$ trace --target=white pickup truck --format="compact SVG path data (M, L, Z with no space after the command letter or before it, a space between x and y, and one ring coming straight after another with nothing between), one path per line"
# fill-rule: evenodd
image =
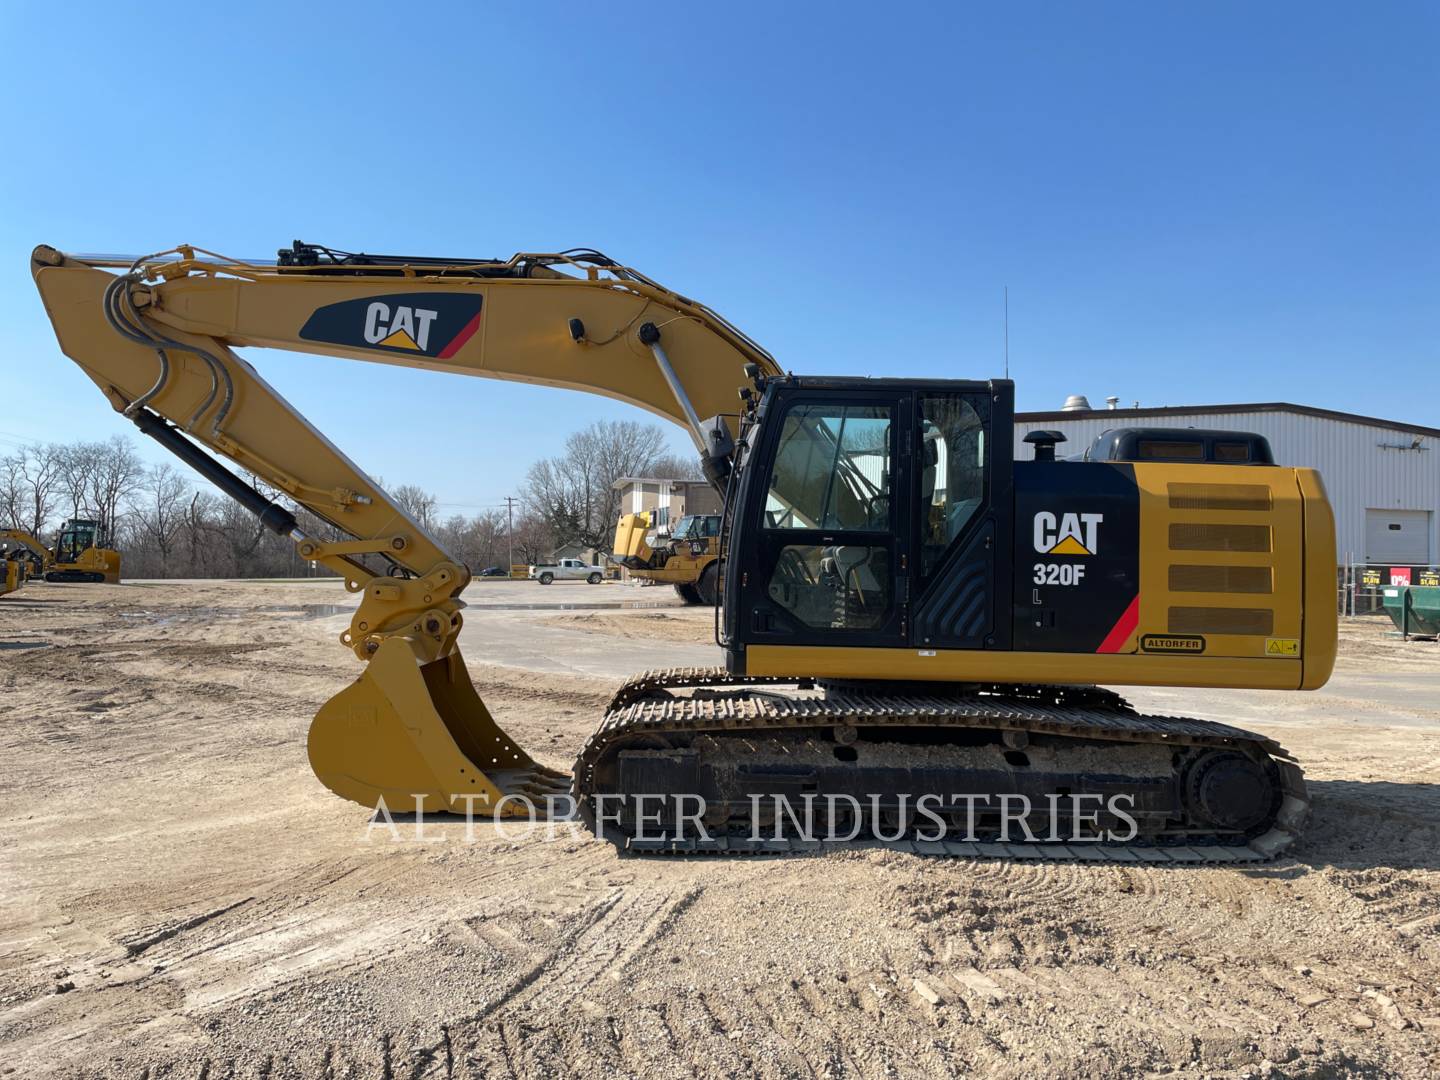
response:
M556 580L583 580L591 584L599 584L603 579L603 570L600 566L587 565L581 559L566 558L553 565L534 565L529 568L529 579L537 580L543 585L550 585Z

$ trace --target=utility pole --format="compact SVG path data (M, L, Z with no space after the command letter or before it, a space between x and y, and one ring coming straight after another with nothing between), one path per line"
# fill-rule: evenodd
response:
M513 506L516 500L514 497L506 496L507 508L507 528L508 560L506 570L507 579L513 574Z

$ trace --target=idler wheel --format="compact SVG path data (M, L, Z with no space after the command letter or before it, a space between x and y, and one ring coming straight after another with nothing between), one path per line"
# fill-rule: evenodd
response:
M1245 831L1264 821L1271 813L1275 800L1275 791L1271 776L1262 764L1242 754L1226 751L1211 751L1196 760L1188 773L1185 788L1187 807L1195 817L1223 829Z

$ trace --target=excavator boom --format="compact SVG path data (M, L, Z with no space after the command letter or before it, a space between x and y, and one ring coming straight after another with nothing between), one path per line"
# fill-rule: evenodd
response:
M512 794L535 802L565 789L566 777L535 762L497 726L471 684L457 645L467 570L233 351L239 347L267 347L586 390L630 402L686 426L717 481L727 468L734 427L720 415L733 408L748 365L765 374L779 373L770 356L713 312L594 252L446 260L357 255L297 243L272 264L241 261L188 247L139 258L69 256L43 245L32 256L32 272L63 351L97 384L115 409L297 545L298 554L335 570L362 599L341 641L369 665L358 681L322 708L311 728L308 747L315 772L333 791L369 806L419 803L428 811L479 809L530 813ZM334 529L333 540L304 532L291 511L267 498L211 455L219 455L274 487ZM443 453L454 419L443 401L427 402L431 447Z
M12 529L0 530L0 539L28 550L39 561L42 571L50 569L55 563L53 552L43 542L29 533L22 530Z

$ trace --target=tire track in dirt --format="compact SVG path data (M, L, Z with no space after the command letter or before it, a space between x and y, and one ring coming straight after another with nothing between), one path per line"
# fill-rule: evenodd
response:
M169 976L185 985L193 1007L208 1008L282 987L301 978L332 977L422 945L423 934L442 932L445 927L486 927L491 933L478 932L478 938L512 963L526 959L523 938L511 936L509 949L499 944L501 931L473 909L490 901L504 903L504 892L488 893L487 887L554 865L556 855L540 844L515 853L508 865L482 863L466 869L463 901L430 911L420 920L405 899L416 891L416 870L427 870L427 878L439 868L416 865L403 853L375 864L356 865L327 860L295 878L287 874L258 896L233 924L207 926L203 936L190 935L163 959ZM605 858L605 851L580 852L570 869L579 872Z
M628 1060L640 1067L641 1076L656 1061L668 1063L674 1075L689 1080L698 1080L708 1074L688 1048L695 1042L679 1025L681 1019L675 1014L683 1014L683 1003L672 1000L660 1001L657 1005L632 1010L627 1017L628 1022L620 1026L620 1043Z
M652 944L669 920L679 916L699 894L699 889L676 894L657 889L616 889L583 915L571 929L542 953L537 961L498 998L468 1021L475 1022L502 1010L507 1012L544 1013L563 1009L607 975L617 982L627 962ZM516 931L505 931L513 940L521 940Z
M782 1023L799 1036L811 1062L820 1061L832 1073L843 1070L864 1076L864 1063L875 1056L873 1050L854 1038L841 1018L841 1011L814 982L800 979L791 979L788 993L765 996L770 1005L764 1010L765 1021L773 1027L779 1036ZM898 1022L899 1004L892 1016ZM887 1061L882 1066L888 1069L895 1065Z

